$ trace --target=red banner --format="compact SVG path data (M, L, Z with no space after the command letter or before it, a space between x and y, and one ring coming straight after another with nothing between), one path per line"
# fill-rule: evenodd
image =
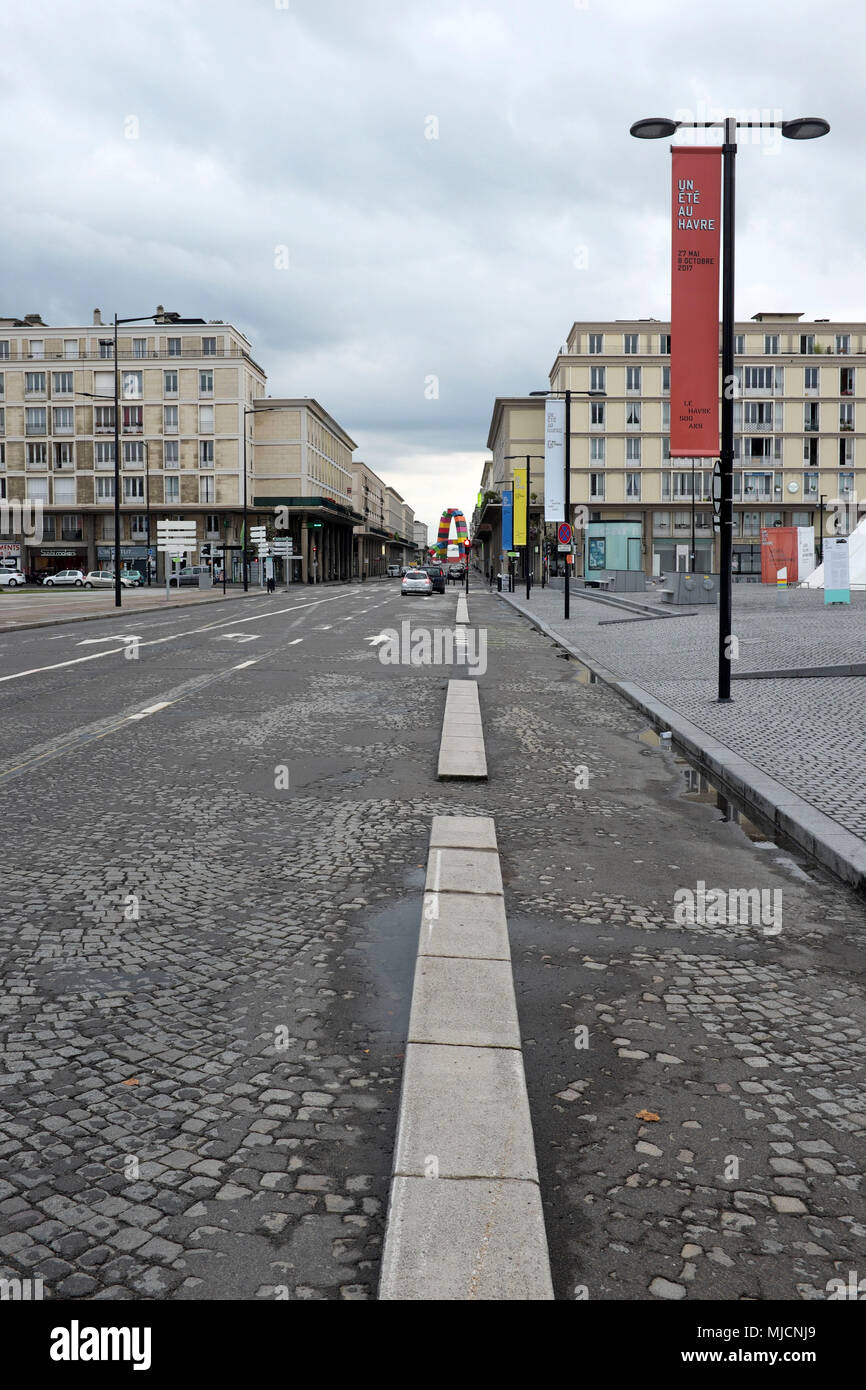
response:
M719 268L722 150L718 147L681 147L672 150L671 393L670 453L672 457L717 457L719 453Z

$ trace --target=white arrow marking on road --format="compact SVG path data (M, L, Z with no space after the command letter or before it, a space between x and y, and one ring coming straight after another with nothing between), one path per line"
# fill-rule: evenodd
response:
M365 639L370 644L377 645L390 640L389 635L387 634L381 634Z
M260 635L241 633L223 633L216 640L234 640L244 642L255 640L259 640Z
M114 635L90 639L84 639L78 642L77 645L85 645L96 644L108 641L138 641L142 640L140 635L124 634L114 634Z

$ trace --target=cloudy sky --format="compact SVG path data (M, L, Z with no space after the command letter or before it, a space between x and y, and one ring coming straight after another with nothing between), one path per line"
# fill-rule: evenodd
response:
M866 318L863 243L862 77L866 60L861 0L836 0L828 10L802 0L731 0L717 7L685 0L134 0L86 0L28 7L8 0L0 7L0 102L4 131L0 315L40 312L47 323L89 322L93 306L128 316L161 304L187 315L231 321L250 337L274 395L315 395L358 442L358 452L432 524L449 504L472 510L494 398L544 386L555 354L575 318L666 317L669 311L669 142L635 142L627 133L633 119L661 113L701 121L728 112L826 116L834 128L824 141L744 144L738 162L737 315L744 318L762 309L802 310L807 317Z

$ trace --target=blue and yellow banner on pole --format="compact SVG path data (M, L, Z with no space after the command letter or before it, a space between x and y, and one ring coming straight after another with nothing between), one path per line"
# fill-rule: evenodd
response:
M527 480L527 468L513 469L513 545L521 547L527 545L526 526Z
M511 550L514 544L513 533L513 494L511 489L502 489L502 551L506 552Z

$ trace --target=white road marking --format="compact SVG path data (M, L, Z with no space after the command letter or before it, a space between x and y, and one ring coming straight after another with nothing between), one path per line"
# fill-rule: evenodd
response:
M296 645L300 643L305 639L302 638L297 638L288 643L287 645Z
M141 641L141 635L121 634L112 634L114 635L90 639L84 639L78 642L77 645L88 645L97 644L108 641Z
M238 670L247 668L258 663L260 659L250 659L235 666L231 669Z
M225 633L220 635L216 640L234 640L242 642L247 642L253 640L259 640L260 635L256 634Z
M130 721L140 720L165 708L174 703L174 701L164 701L155 704L133 715L128 717Z
M389 635L380 633L380 634L365 639L369 644L378 645L389 640Z

